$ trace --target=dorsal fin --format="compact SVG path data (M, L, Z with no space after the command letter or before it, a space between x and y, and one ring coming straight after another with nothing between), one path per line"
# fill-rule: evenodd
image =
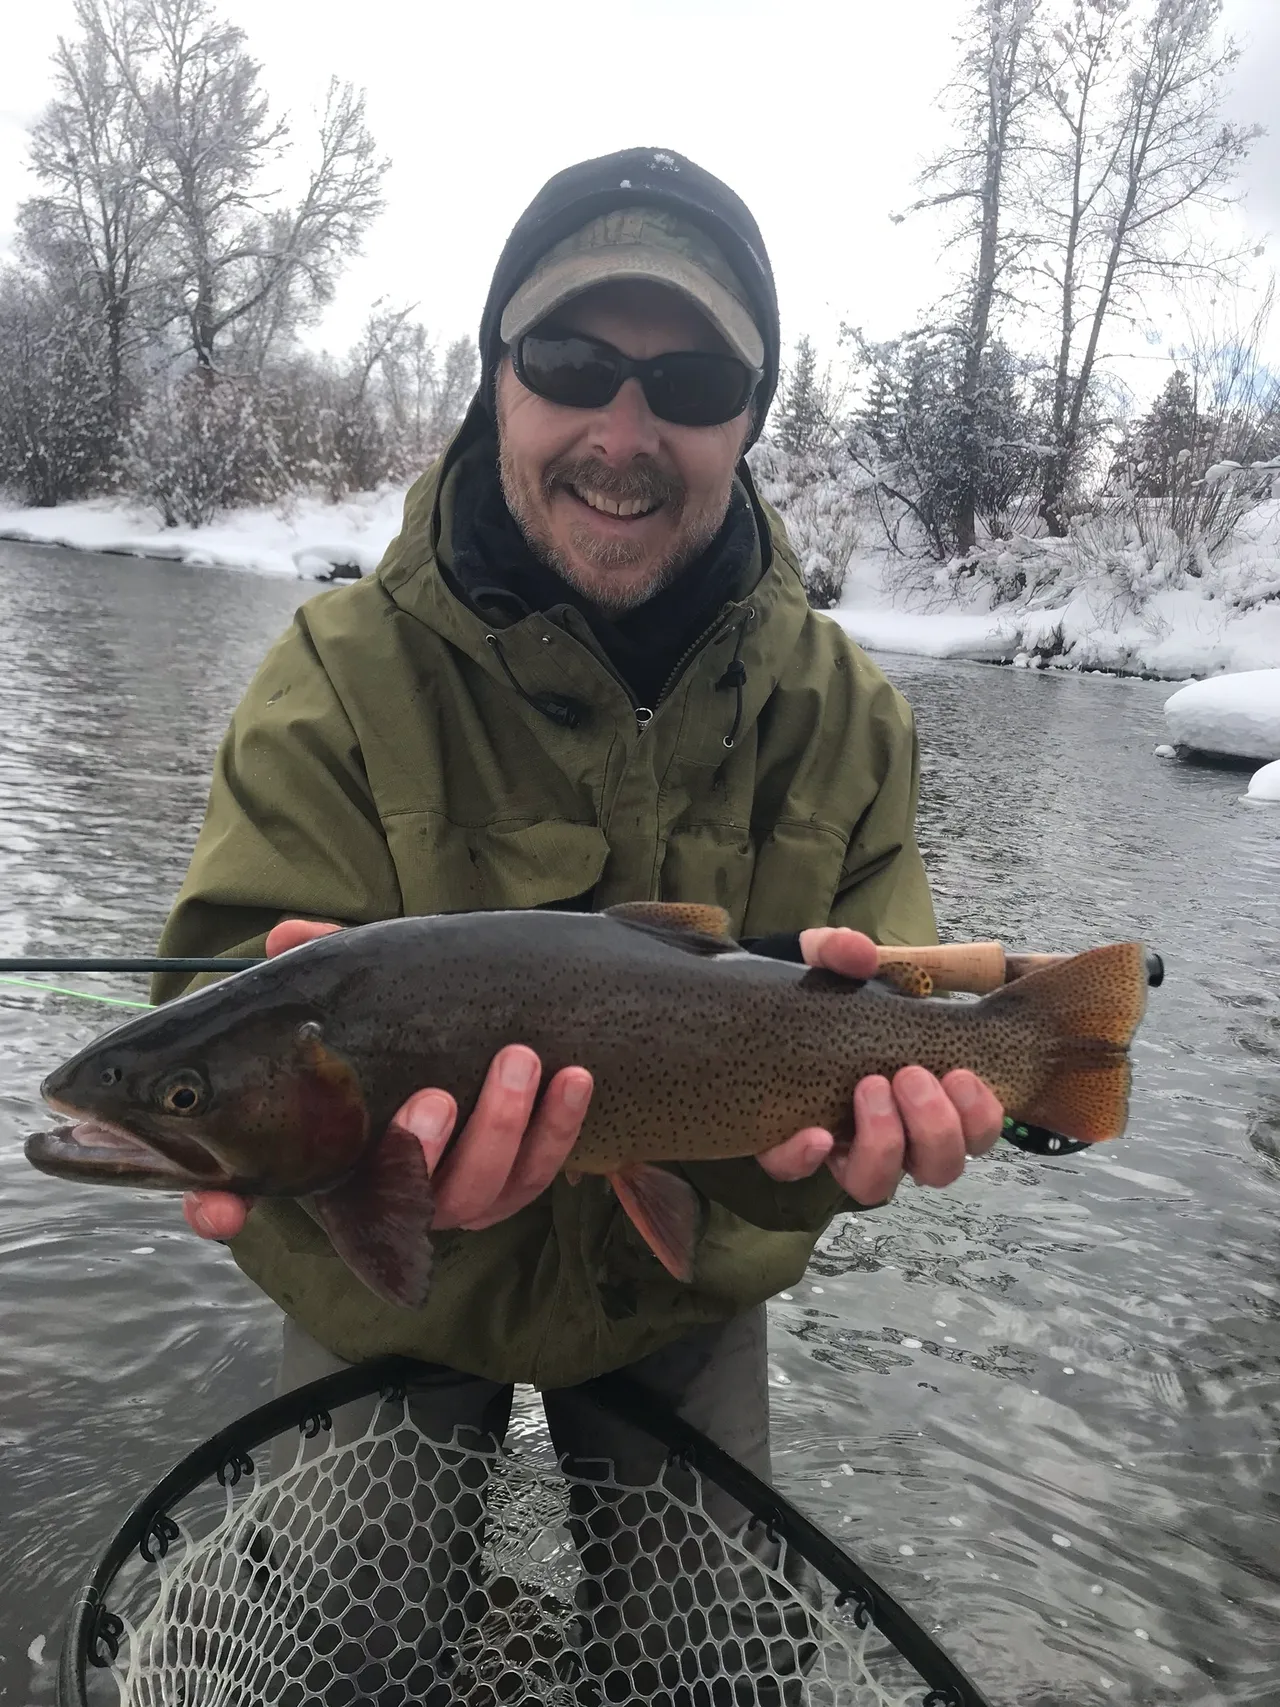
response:
M618 904L605 909L606 914L623 922L654 926L673 931L683 930L703 936L720 937L732 942L729 914L722 908L708 904L653 901L639 901Z
M729 933L729 916L723 909L712 905L666 902L630 902L605 908L605 915L628 927L639 930L692 954L707 956L741 952L740 947Z

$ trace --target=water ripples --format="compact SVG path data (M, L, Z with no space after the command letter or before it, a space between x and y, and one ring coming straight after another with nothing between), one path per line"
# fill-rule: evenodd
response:
M1131 1136L1106 1150L1046 1163L1006 1149L944 1193L904 1189L889 1209L836 1223L802 1284L774 1304L771 1370L779 1480L943 1639L999 1706L1274 1707L1280 1696L1280 1247L1280 815L1241 805L1239 775L1157 762L1165 686L892 658L883 662L917 706L923 747L922 836L946 936L997 937L1016 947L1072 948L1137 934L1165 954L1169 979L1154 995L1138 1048ZM272 1376L278 1317L221 1252L185 1235L172 1199L68 1187L29 1170L15 1140L44 1121L36 1089L47 1069L112 1021L111 1011L0 986L0 1509L20 1516L0 1530L0 1700L51 1701L51 1672L24 1657L35 1636L53 1636L69 1592L129 1504L196 1441L265 1397ZM186 864L226 714L304 588L244 575L0 547L0 953L144 950L151 947ZM139 997L138 980L93 980L105 994ZM520 1396L517 1431L536 1427L536 1405Z

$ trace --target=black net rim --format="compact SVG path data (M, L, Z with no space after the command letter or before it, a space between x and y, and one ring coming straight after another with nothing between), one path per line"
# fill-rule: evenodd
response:
M57 1674L58 1707L89 1707L87 1671L104 1664L118 1638L106 1600L116 1576L137 1550L147 1562L163 1554L177 1531L169 1510L210 1478L233 1483L252 1466L252 1452L290 1428L312 1434L330 1426L330 1411L349 1402L379 1394L401 1399L417 1374L432 1367L410 1357L386 1356L332 1374L288 1392L243 1415L195 1448L133 1507L104 1549L69 1609ZM858 1623L871 1623L915 1669L929 1690L920 1707L993 1707L981 1690L905 1608L816 1523L637 1382L623 1374L609 1374L586 1383L582 1389L603 1410L648 1433L674 1457L723 1489L827 1578L842 1602L853 1605Z

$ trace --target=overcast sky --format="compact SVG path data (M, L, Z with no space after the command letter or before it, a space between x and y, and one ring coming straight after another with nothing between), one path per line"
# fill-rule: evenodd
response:
M829 351L843 319L884 337L904 328L938 295L937 229L923 216L894 225L888 216L911 200L913 172L946 131L933 101L955 64L954 34L967 0L619 0L604 8L595 0L491 0L345 1L225 0L221 12L244 28L276 106L291 112L300 135L332 72L367 89L371 127L392 162L385 212L346 273L318 336L335 349L349 344L374 298L418 302L420 318L443 336L475 331L493 263L513 220L549 174L576 160L637 143L677 148L726 179L753 207L776 268L786 341L807 331ZM70 0L8 1L0 63L0 252L11 238L14 207L33 186L25 171L26 129L50 95L48 56L71 18ZM1280 0L1226 0L1226 25L1246 45L1229 115L1274 129L1256 147L1244 177L1247 230L1261 243L1280 223ZM1273 265L1273 243L1260 267Z

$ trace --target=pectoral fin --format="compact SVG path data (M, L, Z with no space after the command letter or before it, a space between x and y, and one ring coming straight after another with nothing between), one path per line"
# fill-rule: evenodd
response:
M348 1180L312 1199L315 1211L338 1255L370 1290L387 1302L408 1309L421 1307L428 1293L433 1256L429 1239L435 1205L421 1145L411 1134L393 1127Z
M656 1257L675 1278L687 1283L692 1281L699 1210L697 1194L686 1180L652 1164L637 1163L607 1176L623 1208Z

